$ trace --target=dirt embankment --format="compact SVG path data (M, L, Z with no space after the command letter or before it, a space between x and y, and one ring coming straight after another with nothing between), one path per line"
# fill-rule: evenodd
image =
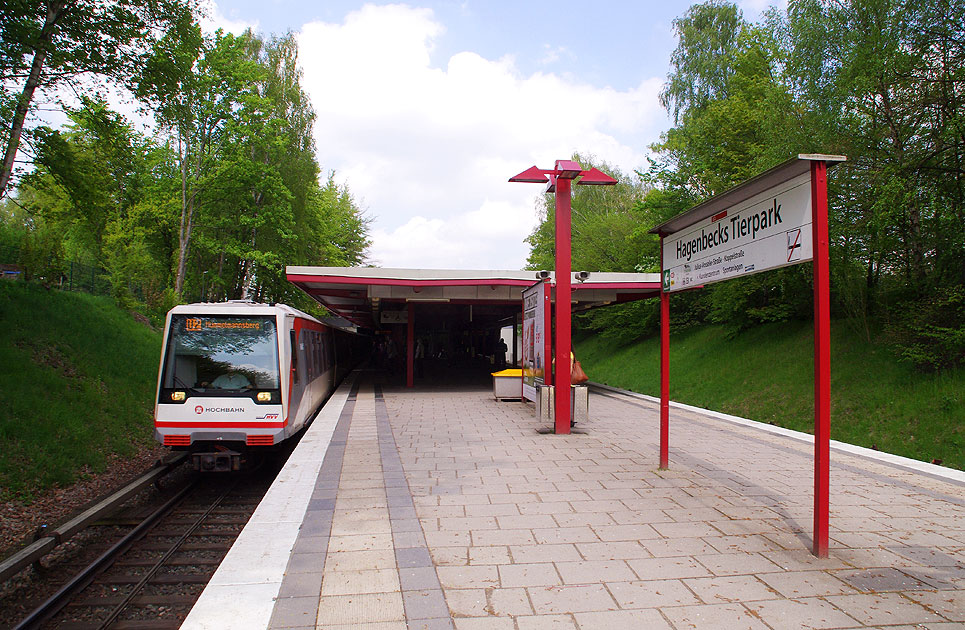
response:
M9 501L0 503L0 558L8 556L18 548L26 537L31 536L44 524L51 526L64 520L92 501L106 494L144 472L170 451L156 444L143 447L134 457L114 458L102 473L92 473L85 471L80 481L68 487L50 489L37 497L28 504L20 501Z

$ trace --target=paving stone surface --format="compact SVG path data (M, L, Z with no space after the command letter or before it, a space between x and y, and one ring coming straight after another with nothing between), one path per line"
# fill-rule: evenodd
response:
M615 393L591 394L589 418L573 436L539 434L531 404L495 401L487 389L431 391L376 387L363 382L352 411L333 502L320 499L311 508L330 520L303 543L305 552L288 566L293 577L282 591L291 606L275 610L276 627L295 627L316 609L315 628L351 627L470 630L747 628L752 629L817 628L965 628L965 485L839 451L832 453L830 558L818 559L811 554L813 447L803 442L685 410L671 410L670 470L658 470L658 407L652 402ZM321 581L307 579L320 566ZM317 608L306 597L315 588Z

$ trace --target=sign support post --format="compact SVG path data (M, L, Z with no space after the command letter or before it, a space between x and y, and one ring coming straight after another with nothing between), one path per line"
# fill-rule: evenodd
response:
M659 469L666 470L669 466L669 326L669 293L664 287L660 294L661 330L660 372L661 376L660 385L660 460ZM661 269L663 269L663 238L661 238Z
M814 493L813 554L821 558L828 558L830 482L830 331L829 256L826 161L812 161L810 165L811 170L814 307Z
M802 154L702 203L649 231L660 236L662 281L661 306L661 350L660 469L667 467L669 388L669 293L812 260L813 266L814 338L814 461L813 554L818 557L829 557L830 457L830 315L827 168L847 159L843 156Z

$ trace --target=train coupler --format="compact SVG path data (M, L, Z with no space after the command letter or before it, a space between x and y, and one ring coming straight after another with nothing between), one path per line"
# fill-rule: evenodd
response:
M194 470L198 472L232 472L241 470L241 454L237 452L225 449L212 452L192 453L192 459Z

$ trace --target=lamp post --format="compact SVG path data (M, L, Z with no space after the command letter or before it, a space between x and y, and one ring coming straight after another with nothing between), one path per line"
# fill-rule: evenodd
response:
M554 169L540 169L534 166L509 179L510 182L538 183L546 184L546 193L555 193L555 254L556 312L554 393L555 430L556 434L570 434L570 370L565 367L570 365L571 345L571 194L573 181L579 179L576 185L614 185L618 181L595 168L584 171L579 163L569 160L556 160Z

